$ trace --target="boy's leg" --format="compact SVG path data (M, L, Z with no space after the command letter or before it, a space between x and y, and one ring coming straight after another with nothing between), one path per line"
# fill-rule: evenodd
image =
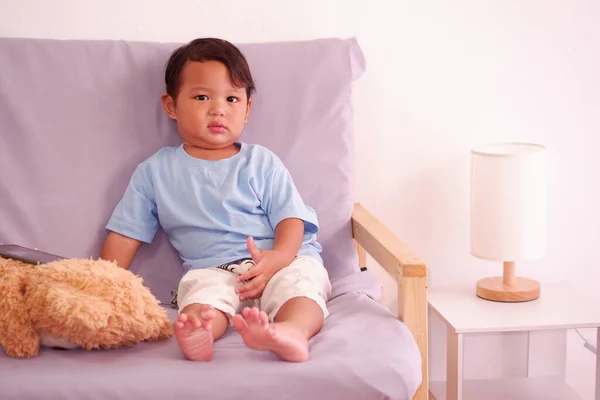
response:
M258 350L270 350L286 361L302 362L308 360L308 340L320 330L324 320L328 314L326 303L331 293L331 287L326 270L318 261L311 257L298 257L287 267L278 272L271 278L264 291L261 300L263 312L255 308L246 308L242 311L242 315L236 315L233 320L234 325L243 338L247 346Z
M211 359L213 354L213 341L221 337L226 330L230 319L238 310L240 302L235 292L236 276L230 271L214 268L189 271L180 282L178 290L178 302L180 309L178 320L174 324L175 334L178 344L187 359L201 361L207 361Z
M325 316L323 309L313 300L306 297L294 297L285 302L278 311L274 319L275 324L289 324L297 328L309 339L313 337L321 329Z

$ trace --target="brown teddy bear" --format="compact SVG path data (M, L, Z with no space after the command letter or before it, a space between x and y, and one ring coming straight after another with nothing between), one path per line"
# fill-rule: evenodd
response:
M45 264L33 265L0 257L0 344L9 357L33 357L38 355L40 346L92 349L107 349L131 346L146 340L158 340L170 338L173 334L172 326L166 311L143 283L142 279L112 262L88 259L66 259Z

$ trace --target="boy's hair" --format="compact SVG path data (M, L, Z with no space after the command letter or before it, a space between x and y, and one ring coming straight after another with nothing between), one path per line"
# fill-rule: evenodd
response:
M246 89L247 98L250 99L256 89L253 80L246 58L236 46L226 40L215 38L198 38L176 49L171 55L167 63L165 74L166 91L175 101L179 90L181 79L181 73L186 63L189 61L201 62L206 61L217 61L223 63L228 70L232 84L238 87L242 87Z

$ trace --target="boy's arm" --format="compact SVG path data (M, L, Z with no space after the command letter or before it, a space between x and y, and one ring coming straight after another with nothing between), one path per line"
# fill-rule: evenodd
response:
M273 250L282 254L283 267L289 265L294 259L301 248L304 232L304 221L297 218L288 218L283 220L276 226L275 230Z
M100 258L113 262L122 268L129 269L132 262L142 242L151 243L159 228L159 223L154 191L154 182L152 172L152 166L160 161L153 160L141 163L135 169L123 196L115 208L105 228L109 232L102 247Z
M115 261L117 265L125 269L128 269L135 255L141 244L141 241L110 231L102 247L100 258L109 261Z
M256 247L252 237L248 238L247 245L250 254L256 265L247 272L237 278L238 282L253 280L236 289L240 296L240 300L253 299L260 297L270 278L278 271L291 264L301 248L305 235L315 235L319 229L315 211L305 205L297 189L287 168L277 159L276 166L265 176L264 181L259 186L258 194L261 207L269 219L270 224L274 227L274 243L272 249L261 250Z

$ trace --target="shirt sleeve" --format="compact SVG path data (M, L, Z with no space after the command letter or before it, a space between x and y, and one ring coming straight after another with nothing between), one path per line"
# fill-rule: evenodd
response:
M150 172L147 165L142 164L136 168L133 174L122 198L116 206L108 223L106 229L137 240L147 243L152 243L159 228L159 222L157 214L157 209Z
M297 218L304 221L305 233L316 234L319 228L316 212L304 203L296 187L288 170L283 166L276 166L266 178L265 183L264 197L261 202L264 210L268 216L271 225L273 229L283 220L289 218Z

